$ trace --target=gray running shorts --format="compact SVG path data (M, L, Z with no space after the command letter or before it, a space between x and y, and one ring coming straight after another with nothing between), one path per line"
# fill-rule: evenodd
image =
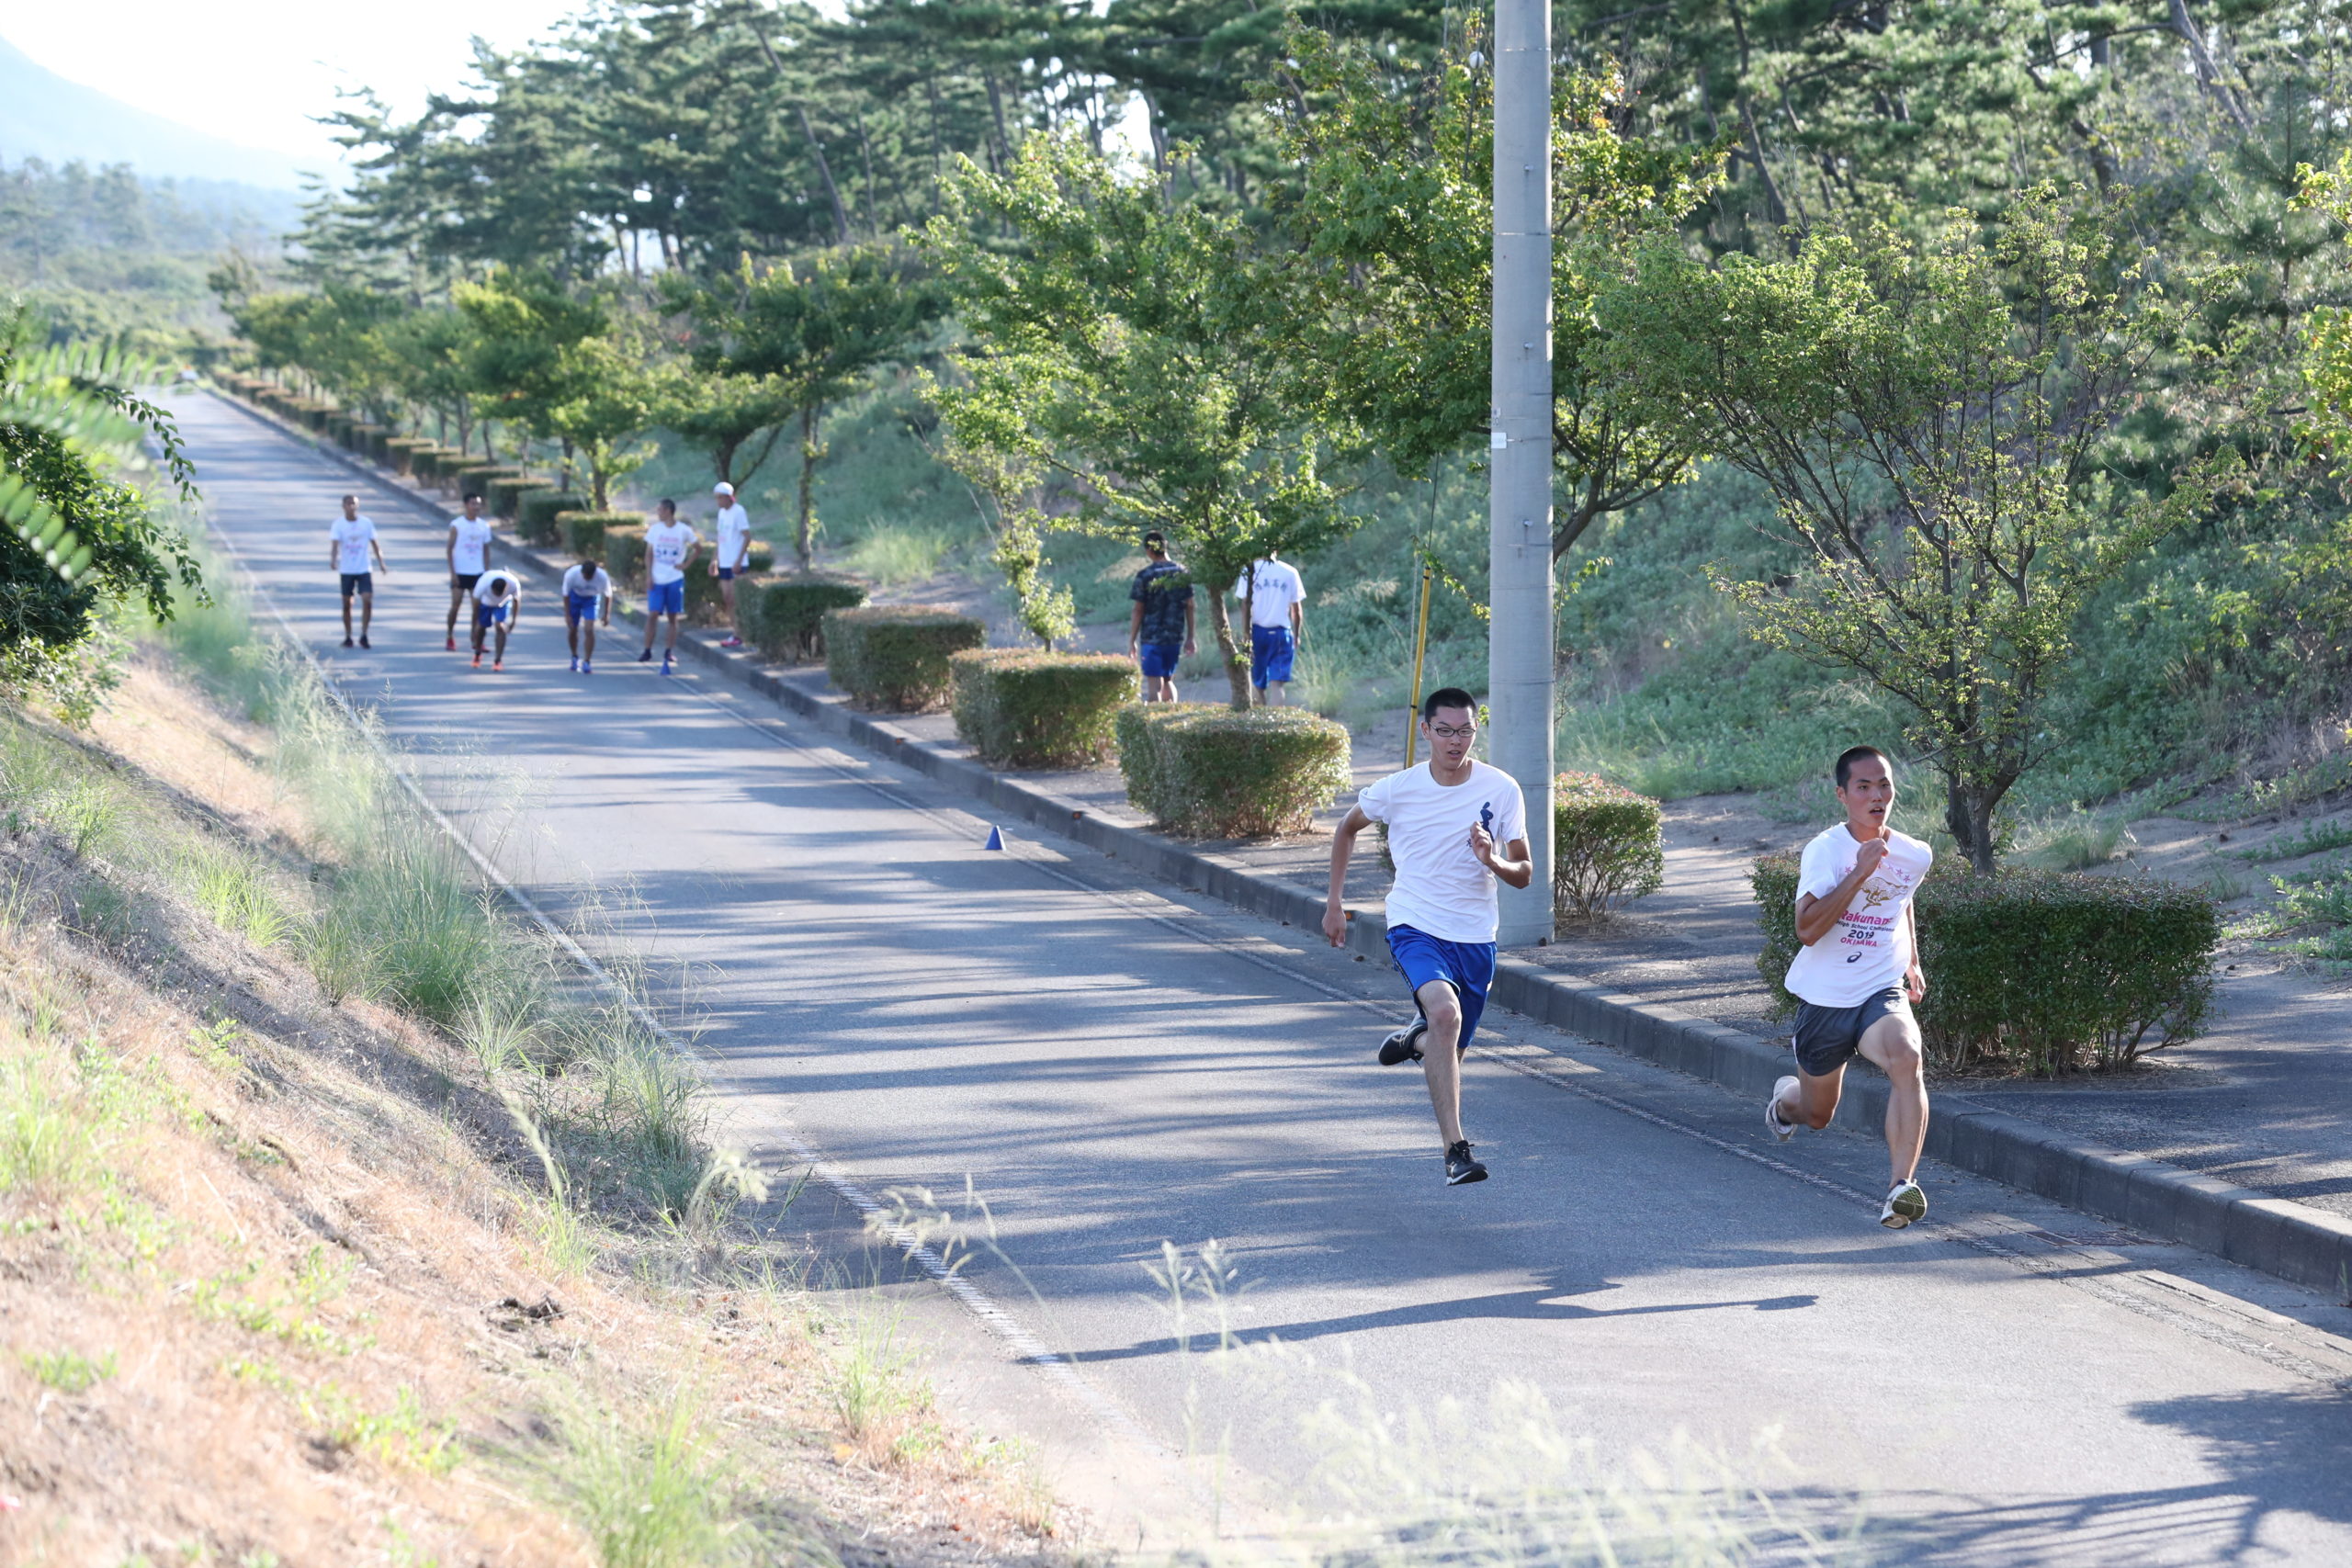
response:
M1825 1077L1836 1072L1856 1056L1861 1037L1878 1021L1892 1015L1911 1021L1910 1003L1901 987L1889 987L1854 1006L1833 1008L1800 1002L1795 1021L1793 1048L1799 1068L1809 1077Z

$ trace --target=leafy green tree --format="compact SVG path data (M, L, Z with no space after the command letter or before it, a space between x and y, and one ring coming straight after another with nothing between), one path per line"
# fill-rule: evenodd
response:
M2088 202L2072 213L2046 188L2019 197L1987 235L1962 214L1924 242L1875 227L1810 236L1788 261L1731 256L1709 268L1671 241L1649 244L1628 281L1601 298L1599 313L1617 376L1681 412L1684 443L1711 451L1770 488L1788 534L1811 564L1792 581L1727 582L1761 640L1863 677L1909 709L1908 746L1942 774L1949 829L1974 867L1994 867L1996 809L2024 772L2064 743L2043 710L2073 654L2075 623L2090 597L2145 555L2155 539L2205 510L2219 483L2213 464L2188 469L2168 491L2118 488L2102 458L2159 355L2181 330L2181 310L2137 274L2132 229L2113 209Z
M953 287L973 342L952 355L956 376L931 383L953 441L1009 474L1057 478L1068 492L1068 524L1126 536L1139 525L1159 526L1203 585L1238 709L1251 704L1246 657L1236 646L1221 588L1271 551L1308 552L1351 525L1320 468L1321 433L1300 421L1293 324L1302 299L1293 256L1265 248L1239 219L1166 201L1156 178L1123 179L1077 136L1033 138L1001 178L965 163L947 179L945 210L923 231L923 243ZM1000 225L1012 239L1003 245L978 237Z
M453 302L471 329L467 365L476 406L484 416L505 419L537 435L557 435L555 409L582 394L582 364L578 350L611 329L611 315L599 302L579 298L547 274L500 267L483 284L458 284L452 291ZM605 356L592 361L599 370L607 368Z
M795 544L801 570L810 570L818 522L813 510L813 475L826 450L820 439L825 409L854 392L876 368L905 356L943 308L938 291L889 250L869 244L820 254L799 265L788 260L759 272L746 261L736 278L697 289L673 289L671 301L695 322L690 358L697 369L728 378L723 385L746 398L733 424L706 423L719 436L731 436L763 405L798 423L800 466ZM750 431L722 455L713 440L714 460L729 464Z
M1325 370L1306 389L1402 471L1419 473L1487 427L1490 396L1492 78L1464 58L1448 58L1428 77L1405 76L1374 54L1303 31L1293 38L1288 137L1297 170L1277 209L1308 265L1317 308L1303 319L1304 351ZM1551 539L1555 560L1600 516L1627 508L1683 478L1695 450L1641 385L1609 378L1593 302L1636 242L1667 233L1718 181L1721 160L1714 153L1625 141L1611 121L1625 95L1619 80L1562 69L1555 79L1554 458L1561 500Z
M654 457L657 448L642 438L675 398L674 368L657 360L641 336L625 327L574 343L564 352L560 380L563 390L544 412L545 428L578 454L588 473L593 506L606 509L612 487Z
M135 362L100 351L29 348L25 313L17 307L0 319L0 684L15 694L45 693L68 718L84 718L109 680L94 645L104 605L133 603L161 620L172 616L175 587L201 592L201 576L181 534L156 516L141 490L108 476L110 462L134 452L142 437L153 439L183 499L194 500L193 471L185 460L172 419L131 389L152 373Z

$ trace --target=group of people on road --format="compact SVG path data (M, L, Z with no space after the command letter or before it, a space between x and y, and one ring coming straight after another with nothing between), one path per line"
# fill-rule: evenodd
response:
M1345 878L1358 836L1382 823L1395 874L1386 900L1386 944L1416 1005L1416 1017L1385 1035L1375 1054L1383 1066L1419 1061L1438 1127L1447 1185L1479 1183L1490 1176L1463 1128L1461 1063L1475 1037L1496 972L1499 885L1525 890L1533 877L1523 792L1510 773L1473 757L1482 714L1469 692L1446 686L1422 702L1418 723L1430 760L1366 785L1334 834L1323 932L1335 948L1348 945ZM1801 856L1794 916L1800 946L1784 983L1800 1002L1792 1037L1793 1072L1778 1078L1763 1114L1774 1143L1831 1122L1848 1066L1859 1055L1889 1078L1885 1130L1892 1173L1880 1223L1899 1229L1925 1216L1928 1202L1916 1177L1928 1117L1919 1029L1912 1010L1928 989L1919 961L1912 898L1933 861L1928 845L1891 827L1895 791L1892 761L1878 748L1855 745L1838 756L1831 772L1846 820L1812 839ZM444 646L454 652L457 615L469 603L473 664L501 671L524 591L515 572L488 565L492 533L479 494L468 493L445 543L451 594ZM1198 649L1193 586L1157 530L1143 536L1147 562L1132 580L1129 646L1141 663L1144 700L1175 702L1178 661ZM1304 621L1305 589L1297 570L1271 553L1247 569L1232 590L1250 610L1252 682L1271 706L1283 704ZM658 627L667 622L660 672L672 674L686 581L704 543L667 498L646 531L646 636L638 661L651 662ZM375 575L390 572L373 523L346 494L329 536L343 594L344 647L369 647ZM614 596L610 571L585 554L561 581L572 671L591 674L598 627L609 627ZM732 620L736 577L748 568L749 518L729 484L717 485L716 549L710 566Z
M1373 823L1384 823L1395 875L1385 904L1387 948L1416 1004L1417 1017L1382 1040L1376 1056L1384 1066L1420 1061L1439 1130L1449 1186L1484 1181L1489 1176L1462 1128L1460 1062L1474 1038L1496 971L1499 884L1527 889L1532 877L1522 790L1508 773L1471 757L1481 717L1472 694L1449 686L1426 698L1418 721L1430 760L1367 785L1334 834L1323 932L1335 948L1347 946L1351 922L1342 897L1355 839ZM1916 1178L1928 1121L1920 1031L1912 1009L1928 991L1919 960L1912 898L1933 861L1930 846L1891 827L1895 788L1892 761L1876 747L1852 746L1838 756L1831 772L1846 820L1814 837L1802 853L1794 909L1799 948L1784 982L1799 1002L1792 1044L1795 1071L1779 1077L1763 1111L1770 1138L1785 1143L1801 1127L1826 1128L1838 1108L1847 1067L1858 1055L1881 1068L1889 1081L1884 1129L1891 1181L1879 1219L1897 1230L1925 1216L1928 1201Z
M444 552L449 588L444 649L456 652L459 613L467 615L472 665L480 669L487 653L492 672L500 672L519 615L524 584L517 572L489 565L495 535L481 492L469 491L461 497L461 513L449 520ZM648 585L645 643L637 661L651 663L657 630L667 621L660 673L673 674L687 574L704 548L699 533L679 519L673 501L664 498L645 534ZM342 497L342 515L329 527L331 563L340 581L345 648L370 649L376 575L390 575L376 524L359 512L356 494ZM594 555L585 553L565 572L560 588L571 673L593 674L598 627L609 627L616 592L610 573ZM731 625L736 601L736 577L749 567L750 521L730 483L715 486L717 549L707 570L718 580ZM722 646L741 647L741 639L730 632Z

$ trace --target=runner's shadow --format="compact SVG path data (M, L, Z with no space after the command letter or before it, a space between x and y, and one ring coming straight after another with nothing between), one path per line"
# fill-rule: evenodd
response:
M1428 1303L1300 1323L1229 1329L1221 1337L1213 1330L1183 1337L1167 1337L1114 1349L1075 1351L1069 1359L1080 1362L1102 1362L1144 1359L1201 1348L1203 1341L1238 1347L1277 1343L1295 1343L1372 1329L1451 1323L1483 1318L1575 1321L1743 1308L1762 1312L1798 1310L1815 1306L1818 1297L1809 1293L1770 1298L1671 1303L1617 1308L1594 1308L1555 1299L1565 1292L1550 1287Z

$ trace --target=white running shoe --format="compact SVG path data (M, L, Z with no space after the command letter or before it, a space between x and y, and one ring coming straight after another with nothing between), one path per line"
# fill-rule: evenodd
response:
M1924 1217L1928 1205L1923 1190L1915 1180L1906 1180L1894 1185L1889 1193L1880 1217L1881 1225L1892 1229L1901 1229Z
M1793 1076L1784 1076L1777 1080L1771 1098L1768 1100L1765 1113L1768 1125L1777 1142L1784 1143L1792 1138L1797 1129L1797 1124L1783 1120L1780 1112L1780 1104L1782 1097L1791 1087L1798 1084L1799 1080Z

